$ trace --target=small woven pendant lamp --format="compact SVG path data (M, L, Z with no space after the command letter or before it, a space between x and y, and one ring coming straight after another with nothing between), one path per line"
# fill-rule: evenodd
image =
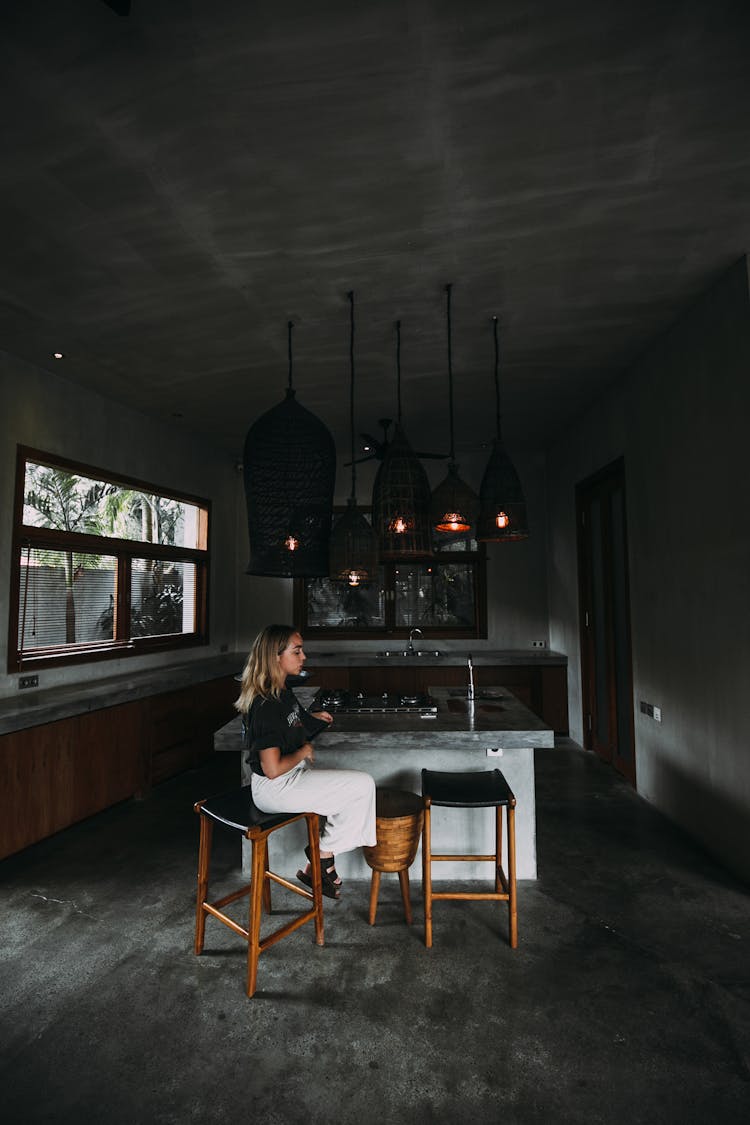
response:
M430 487L425 471L411 447L401 426L400 320L396 323L397 341L397 370L398 418L393 439L388 446L373 485L372 502L373 526L377 537L380 559L408 561L432 557L430 518Z
M319 577L328 575L328 548L331 528L336 467L336 453L332 436L323 422L296 401L292 383L292 321L288 325L289 382L285 399L256 420L246 435L243 462L251 559L245 572L252 575L279 577Z
M529 536L525 501L520 481L515 468L505 449L502 439L498 371L499 362L497 317L493 317L494 345L494 375L496 398L496 437L493 442L492 451L480 487L480 510L477 537L480 541L513 541L525 539Z
M357 506L356 493L356 471L354 441L354 293L350 291L348 297L350 304L350 431L351 453L351 492L346 512L342 514L333 528L330 541L330 575L332 579L346 582L352 587L371 581L375 576L378 563L377 541L374 530Z
M431 521L436 531L442 533L467 533L476 524L479 508L479 500L475 492L458 476L458 467L455 461L454 442L453 391L451 332L451 285L446 285L447 303L447 329L450 441L450 454L447 477L433 490L431 501Z

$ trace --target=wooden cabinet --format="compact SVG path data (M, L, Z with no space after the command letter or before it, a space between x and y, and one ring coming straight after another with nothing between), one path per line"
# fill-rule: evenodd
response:
M207 759L213 751L213 733L236 715L233 704L239 693L239 686L231 676L153 697L143 702L148 711L147 727L150 743L148 757L150 765L146 786L156 784L187 768L194 768Z
M465 665L438 664L430 665L396 665L384 663L363 667L333 667L310 669L310 685L359 691L369 695L379 695L385 692L407 693L426 690L429 686L442 687L459 687L467 684L467 669ZM567 672L565 665L520 665L474 666L475 686L505 686L559 735L568 735Z
M80 820L133 795L139 788L143 773L143 749L142 712L138 703L126 704L5 735L0 738L0 784L3 794L3 815L0 819L0 856L5 857Z
M116 803L147 791L152 785L202 762L213 750L213 733L236 715L232 704L238 693L238 684L229 676L117 706L102 709L0 736L0 785L3 796L3 815L0 819L0 859L14 853Z

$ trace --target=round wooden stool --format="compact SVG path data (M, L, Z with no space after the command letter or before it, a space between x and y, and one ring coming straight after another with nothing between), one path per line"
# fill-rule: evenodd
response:
M410 901L408 870L415 858L422 830L424 812L422 798L413 792L385 787L376 790L376 828L377 842L374 847L363 847L364 858L372 870L369 910L369 924L374 925L382 872L398 872L406 922L410 925L413 921Z

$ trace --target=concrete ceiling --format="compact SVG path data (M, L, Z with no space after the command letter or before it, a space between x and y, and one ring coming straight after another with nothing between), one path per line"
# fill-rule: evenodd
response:
M510 447L540 448L607 387L750 244L750 20L746 0L557 0L391 0L252 3L247 0L134 0L126 18L100 0L3 0L0 10L0 65L3 107L0 182L0 348L118 400L200 432L237 455L251 421L283 397L287 381L287 320L294 320L294 383L299 401L327 421L342 452L348 450L349 289L356 297L356 428L377 432L377 418L396 416L395 320L402 321L402 400L405 429L417 447L448 448L445 284L451 282L457 453L494 436L492 314L501 324L503 431Z

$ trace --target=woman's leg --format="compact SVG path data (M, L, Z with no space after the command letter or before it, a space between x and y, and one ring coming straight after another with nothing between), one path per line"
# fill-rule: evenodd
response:
M280 778L269 779L253 774L252 783L253 799L260 810L267 812L288 812L311 811L326 817L326 823L321 833L321 852L334 854L348 851L363 845L372 846L376 843L375 820L375 784L371 776L363 771L314 769L306 768L294 770Z

